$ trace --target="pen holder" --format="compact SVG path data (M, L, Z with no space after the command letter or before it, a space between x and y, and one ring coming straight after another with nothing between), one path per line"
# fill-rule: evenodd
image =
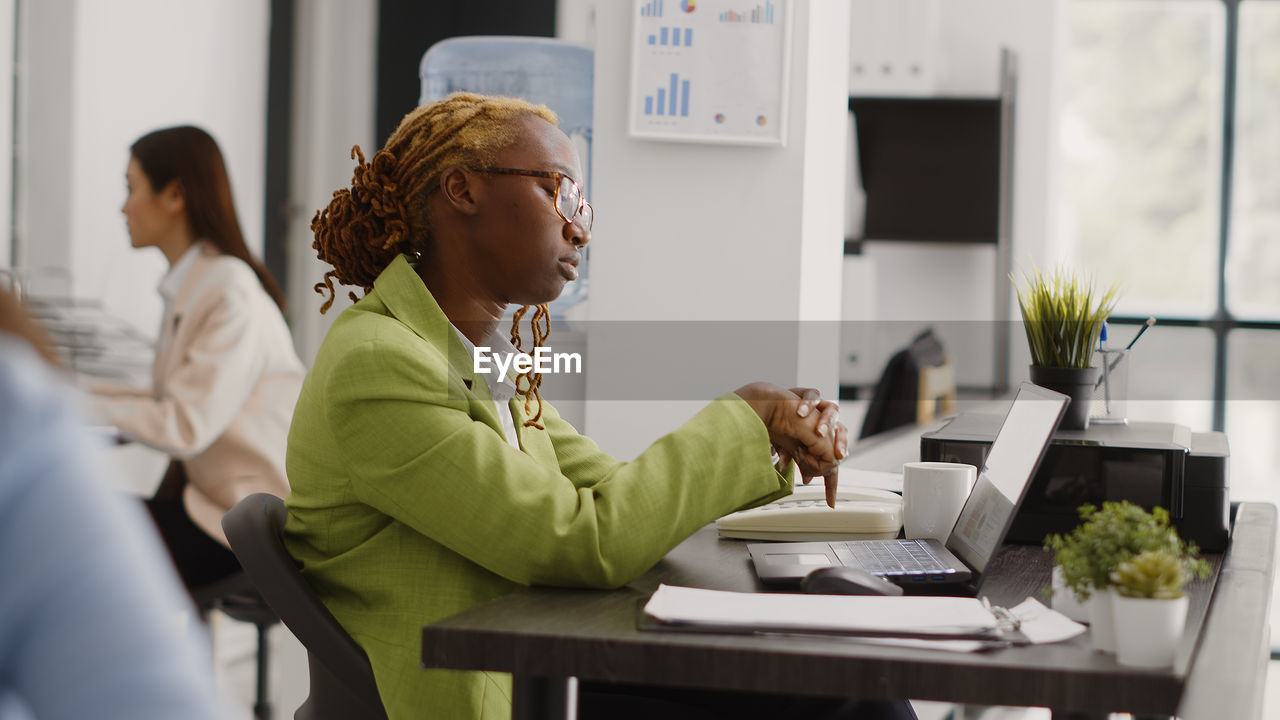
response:
M1101 370L1093 396L1091 412L1091 422L1120 424L1127 423L1127 404L1130 351L1126 349L1100 349L1095 352L1098 366Z

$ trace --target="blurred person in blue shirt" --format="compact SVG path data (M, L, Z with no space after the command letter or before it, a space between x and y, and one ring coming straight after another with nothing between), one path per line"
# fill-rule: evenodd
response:
M52 372L47 340L13 297L0 293L0 579L0 719L211 720L218 715L207 638L139 505L108 490L101 448L76 412L69 384Z

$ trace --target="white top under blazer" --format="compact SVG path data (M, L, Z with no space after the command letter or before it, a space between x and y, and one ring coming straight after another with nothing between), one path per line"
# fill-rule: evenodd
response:
M158 287L165 307L156 347L152 388L143 389L112 383L94 385L93 411L97 417L117 427L123 437L157 449L184 463L189 481L183 496L187 513L207 534L225 544L220 517L244 496L260 491L284 497L288 491L284 461L289 424L305 372L282 314L249 265L206 242L196 242L172 267Z

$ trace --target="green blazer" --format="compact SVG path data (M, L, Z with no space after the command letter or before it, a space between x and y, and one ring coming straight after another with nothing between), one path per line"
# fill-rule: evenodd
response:
M791 492L791 481L773 469L766 429L748 405L732 393L720 398L630 462L618 462L580 434L544 401L543 430L525 428L522 397L510 401L521 450L507 444L483 378L473 378L472 361L439 306L403 256L381 273L371 292L335 320L302 387L289 436L286 545L325 604L367 654L390 718L509 718L511 677L497 673L421 669L421 626L530 585L617 588L634 580L699 527L728 512L774 500Z

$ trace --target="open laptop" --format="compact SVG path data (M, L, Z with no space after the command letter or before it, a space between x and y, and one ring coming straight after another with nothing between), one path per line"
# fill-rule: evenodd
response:
M758 575L765 584L796 584L816 568L842 565L860 567L904 587L910 593L976 595L985 569L1000 547L1069 402L1068 396L1028 383L1022 384L988 453L973 488L945 544L936 540L861 540L822 542L754 543L747 546Z

